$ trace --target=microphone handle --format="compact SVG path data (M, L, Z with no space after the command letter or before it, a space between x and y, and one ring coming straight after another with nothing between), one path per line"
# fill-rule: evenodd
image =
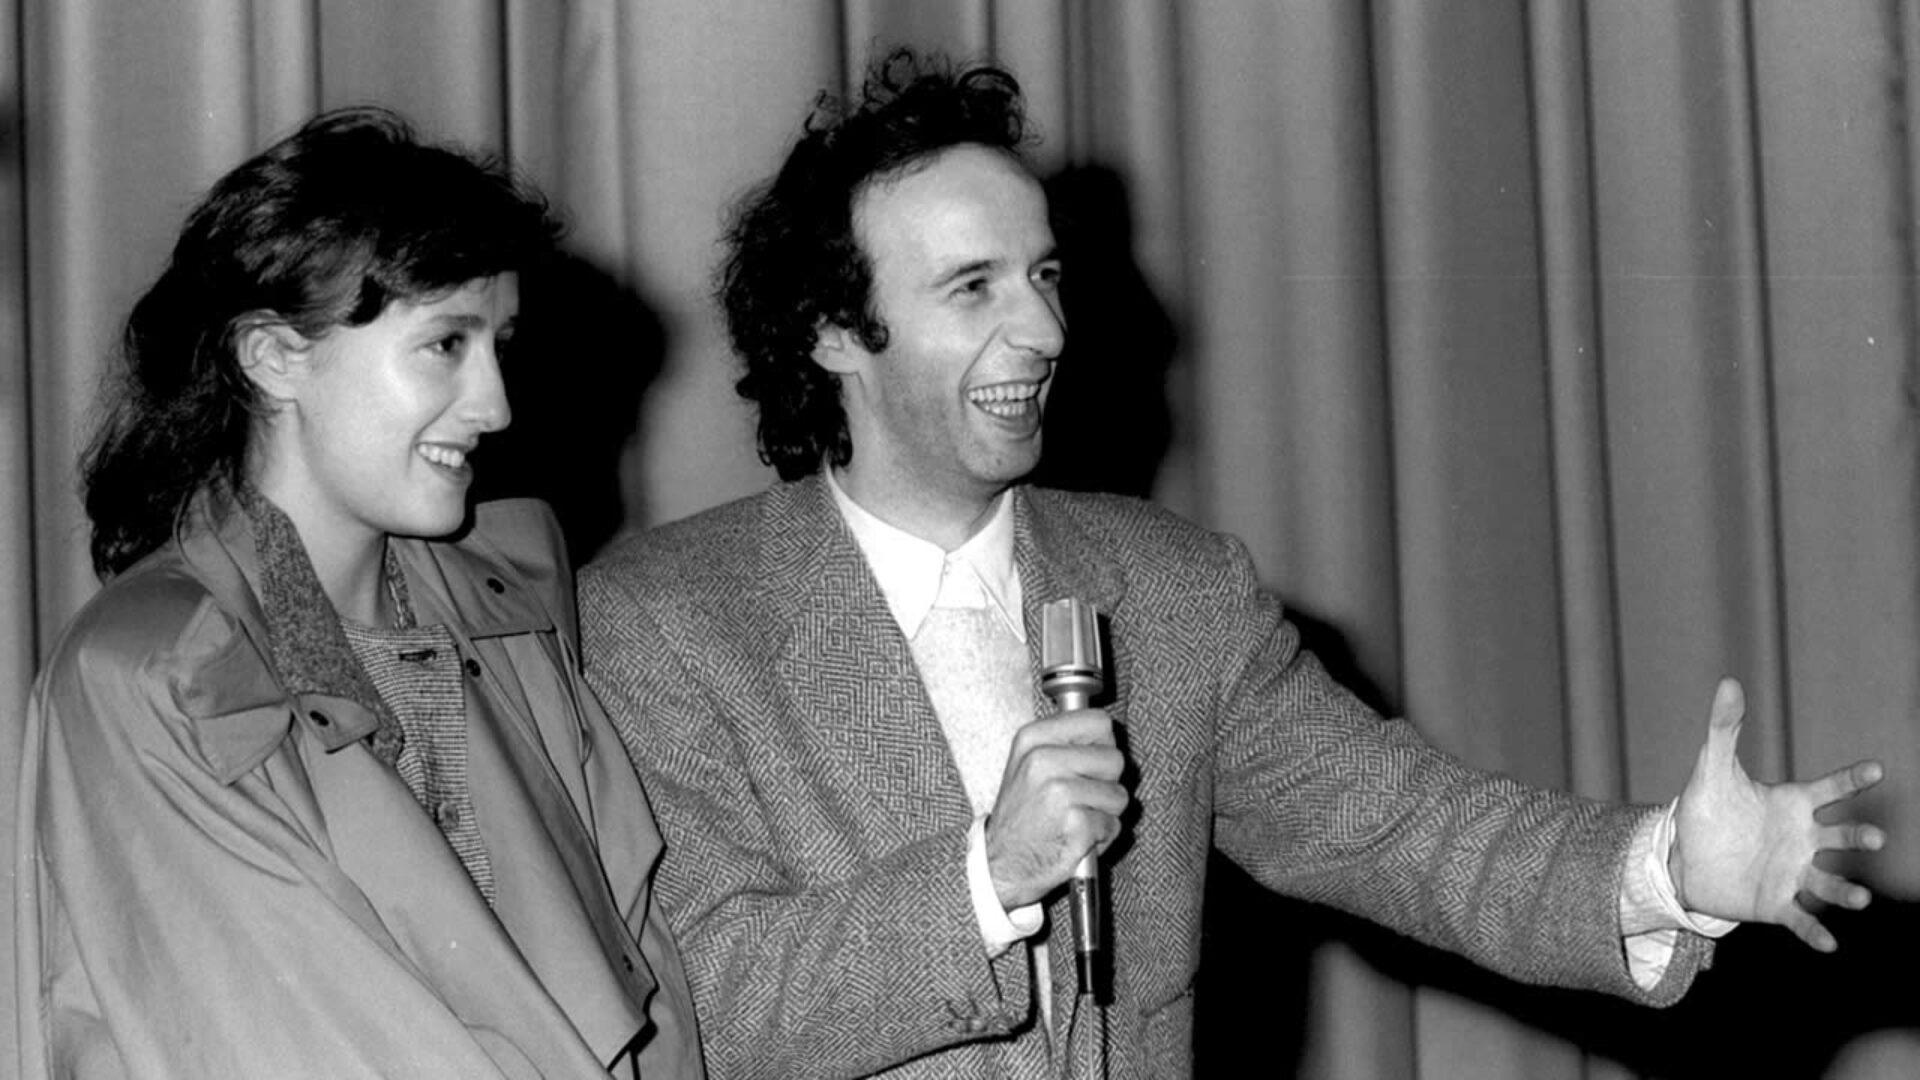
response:
M1078 987L1080 994L1096 994L1095 968L1097 956L1105 947L1101 875L1096 853L1088 852L1075 866L1069 880L1070 914L1076 949L1076 966ZM1057 695L1057 703L1062 712L1087 708L1090 703L1090 694L1074 689L1063 689Z

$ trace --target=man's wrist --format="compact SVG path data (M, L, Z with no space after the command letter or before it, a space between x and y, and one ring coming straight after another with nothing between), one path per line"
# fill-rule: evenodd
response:
M975 819L969 829L967 861L967 882L981 936L989 957L998 955L1014 943L1036 934L1044 921L1044 908L1039 903L1024 905L1010 910L1002 907L995 888L986 854L985 829L986 819L984 815Z
M1669 866L1675 844L1675 801L1658 811L1645 816L1635 830L1623 876L1620 912L1623 937L1664 929L1683 929L1709 937L1721 937L1739 923L1687 910L1680 900Z

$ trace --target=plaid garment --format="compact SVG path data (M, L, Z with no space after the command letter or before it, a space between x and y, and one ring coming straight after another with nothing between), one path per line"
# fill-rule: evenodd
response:
M357 701L378 718L379 728L368 740L373 753L396 770L415 799L434 820L490 906L496 899L490 859L478 832L467 775L467 715L460 657L451 632L445 625L417 626L402 568L391 545L386 552L384 578L395 609L395 628L376 628L339 617L324 592L293 523L276 505L248 485L236 493L252 524L262 568L261 599L273 661L290 691L324 693Z
M341 619L349 646L404 734L394 768L415 798L432 817L490 906L496 899L490 859L477 827L467 772L467 720L460 657L451 632L443 625L413 626L409 609L402 607L401 627L379 628Z

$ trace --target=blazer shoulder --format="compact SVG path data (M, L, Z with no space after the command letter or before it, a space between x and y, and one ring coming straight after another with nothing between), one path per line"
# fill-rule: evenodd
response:
M766 493L743 498L635 533L612 544L585 566L581 573L583 591L618 582L625 586L650 589L693 588L732 580L743 568L754 565L761 547L767 511Z
M1030 487L1023 491L1037 527L1057 543L1063 535L1073 532L1085 534L1102 549L1126 561L1156 562L1169 558L1184 560L1236 557L1245 547L1233 536L1208 528L1151 501L1131 496Z

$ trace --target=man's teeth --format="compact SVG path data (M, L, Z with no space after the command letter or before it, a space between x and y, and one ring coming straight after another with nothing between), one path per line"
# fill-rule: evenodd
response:
M991 385L970 390L967 396L973 404L995 415L1007 417L1020 415L1025 412L1030 402L1036 400L1039 394L1039 385L1034 383L1009 383Z
M419 449L421 456L434 463L451 468L463 467L467 456L465 451L456 448L435 444L420 444Z

